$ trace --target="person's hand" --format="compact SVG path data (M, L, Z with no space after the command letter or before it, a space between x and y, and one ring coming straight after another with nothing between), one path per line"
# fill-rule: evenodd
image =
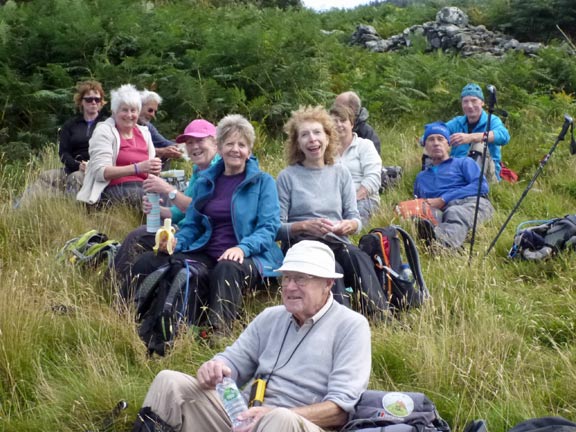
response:
M79 170L82 172L86 172L87 165L87 161L81 161L79 165Z
M175 188L163 179L153 174L149 174L147 178L143 182L143 188L145 192L165 193L166 194L170 192L170 191Z
M441 210L442 209L443 209L446 204L444 200L443 199L439 197L440 198L432 198L426 199L426 201L430 206Z
M161 238L161 239L158 246L158 251L164 253L169 254L168 251L168 240L164 237L165 238ZM174 235L172 238L172 251L174 251L176 247L177 243L177 239Z
M156 175L160 174L162 166L161 160L155 157L151 159L143 161L138 163L138 169L139 173L144 173Z
M234 247L227 249L218 259L218 261L225 260L230 260L235 261L241 264L242 264L244 259L245 255L243 251L240 247Z
M214 389L216 385L221 382L225 376L230 377L232 371L225 363L220 360L209 360L200 366L197 372L197 378L200 385L203 389Z
M310 219L303 222L303 231L308 234L319 237L321 237L333 231L334 223L328 219L324 218L318 218L316 219Z
M253 407L242 413L237 417L241 420L250 420L249 424L242 427L233 428L233 432L251 432L258 421L265 415L273 409L273 407L265 406L261 406L257 407Z
M450 136L450 145L454 147L454 146L458 146L466 143L470 143L470 139L469 134L463 133L455 133Z
M142 200L142 210L144 214L148 214L150 213L152 209L152 205L148 199L149 198L145 195L143 195Z
M356 194L356 200L358 201L364 199L368 197L368 191L364 186L360 186L357 191Z
M171 159L177 159L181 158L183 153L182 152L177 145L172 145L165 148L163 157Z
M183 153L178 146L179 145L173 145L166 147L156 148L156 155L161 158L170 159L177 159L182 157Z
M339 224L335 225L333 229L333 233L337 235L344 236L350 235L355 233L358 228L358 222L355 220L342 220Z

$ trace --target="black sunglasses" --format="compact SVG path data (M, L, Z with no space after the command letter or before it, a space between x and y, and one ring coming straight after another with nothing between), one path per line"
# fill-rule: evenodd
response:
M97 102L95 103L100 103L102 99L103 98L97 97L83 97L83 100L88 103Z
M157 110L153 108L148 108L147 111L148 113L152 114L157 112Z

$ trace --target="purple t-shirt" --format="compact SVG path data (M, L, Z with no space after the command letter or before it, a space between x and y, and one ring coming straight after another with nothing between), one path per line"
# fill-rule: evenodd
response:
M235 234L232 222L231 209L231 202L233 193L237 187L245 178L245 172L240 174L229 176L222 174L216 179L214 193L213 197L206 203L202 210L205 215L209 217L212 223L212 235L204 250L206 254L215 259L219 258L225 250L238 245L238 241Z

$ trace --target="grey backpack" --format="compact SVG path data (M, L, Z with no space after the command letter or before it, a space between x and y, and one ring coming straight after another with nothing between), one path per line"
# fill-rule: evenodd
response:
M341 432L353 431L372 432L450 432L450 428L447 422L441 418L432 402L423 393L392 392L367 390L362 395L349 422L342 428Z

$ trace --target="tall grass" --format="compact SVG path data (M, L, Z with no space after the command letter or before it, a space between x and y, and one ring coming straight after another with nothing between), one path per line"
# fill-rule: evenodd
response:
M443 416L459 431L469 419L485 417L492 431L504 430L524 418L552 414L576 418L576 391L573 384L576 373L575 327L576 313L574 253L567 252L553 260L537 263L508 261L504 257L512 241L514 226L522 220L558 216L572 212L576 201L571 184L576 172L566 145L562 142L490 255L483 259L484 252L526 187L542 156L549 150L559 129L552 127L535 136L525 134L521 128L512 129L513 141L503 152L521 170L523 181L514 185L503 183L493 187L491 195L497 211L492 221L480 227L471 267L468 263L468 249L459 253L429 254L422 251L423 272L433 297L427 306L406 314L392 324L373 327L373 388L423 391L433 399ZM224 345L213 347L195 339L192 333L183 334L165 359L148 359L137 335L131 310L119 304L114 286L104 276L103 271L71 266L56 259L57 251L67 240L94 227L119 240L142 220L127 208L90 212L66 197L38 197L17 210L12 208L10 199L3 200L0 227L1 256L0 281L0 424L5 431L61 430L66 431L92 430L101 426L118 400L128 400L130 407L116 419L116 430L128 430L154 373L165 367L191 372ZM416 141L421 125L378 126L383 140L383 162L402 165L406 171L399 186L383 195L381 211L373 225L399 223L414 234L412 224L398 220L393 211L394 203L411 196L412 181L419 168L421 151ZM257 149L263 168L276 175L282 167L281 144L262 137ZM272 294L270 298L248 297L246 322L265 305L280 301ZM40 169L54 166L54 149L30 168L28 179L33 182ZM15 176L7 171L0 179L0 190L14 190Z

